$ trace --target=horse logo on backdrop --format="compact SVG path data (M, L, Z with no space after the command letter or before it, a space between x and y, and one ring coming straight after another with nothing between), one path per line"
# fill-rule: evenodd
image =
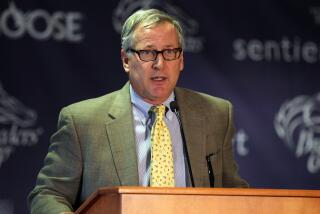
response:
M114 11L113 18L113 23L115 30L119 33L121 33L122 26L125 20L135 11L139 9L157 8L166 12L178 18L181 24L185 34L185 51L192 52L202 52L204 44L203 38L195 36L199 33L199 26L198 22L190 17L186 13L176 6L169 0L143 0L139 1L133 0L120 0L120 1L117 7Z
M39 136L43 133L43 129L41 127L33 128L36 124L37 118L36 112L28 108L15 98L7 94L7 93L3 88L0 81L0 167L9 157L13 152L15 147L20 146L31 146L37 144L39 140Z
M308 155L307 168L310 173L316 173L320 171L320 93L313 96L298 96L291 100L284 102L276 116L274 121L275 129L279 137L294 151L297 158Z

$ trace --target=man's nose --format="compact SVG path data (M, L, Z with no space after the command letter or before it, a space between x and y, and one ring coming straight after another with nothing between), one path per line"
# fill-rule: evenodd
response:
M158 57L154 60L153 65L154 68L161 69L163 66L165 59L164 59L162 54L160 53L156 56Z

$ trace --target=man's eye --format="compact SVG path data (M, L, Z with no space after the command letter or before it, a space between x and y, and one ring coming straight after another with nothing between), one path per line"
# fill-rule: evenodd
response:
M153 55L153 51L151 50L142 50L141 49L140 54L147 55Z
M174 49L168 49L164 51L168 54L172 54L176 53L176 50Z

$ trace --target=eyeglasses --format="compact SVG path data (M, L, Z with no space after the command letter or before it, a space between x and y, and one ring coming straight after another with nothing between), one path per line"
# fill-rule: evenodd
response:
M140 60L147 62L156 60L159 54L161 53L163 57L166 61L170 61L178 59L180 57L182 50L182 48L175 48L173 49L165 49L161 51L153 50L138 50L130 49L128 50L135 53L139 55Z

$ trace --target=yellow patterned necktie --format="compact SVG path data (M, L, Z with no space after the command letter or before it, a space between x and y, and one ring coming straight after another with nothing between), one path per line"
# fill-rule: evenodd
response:
M173 153L171 139L169 130L165 123L164 119L165 111L165 105L159 105L161 106L152 107L152 111L155 113L156 117L155 121L152 127L151 134L151 166L150 187L175 187L174 174L174 170Z

